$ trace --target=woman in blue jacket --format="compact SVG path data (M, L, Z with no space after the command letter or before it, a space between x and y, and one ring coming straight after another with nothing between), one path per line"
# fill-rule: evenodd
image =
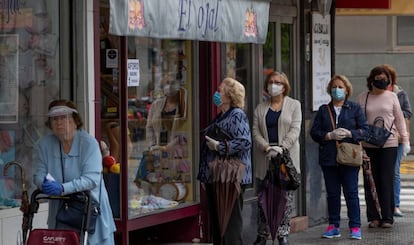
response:
M213 245L242 245L243 241L242 237L243 221L242 211L243 205L243 196L246 184L252 184L251 154L251 135L249 123L246 113L243 111L245 98L245 89L243 85L235 79L227 77L222 81L214 95L213 101L220 111L220 112L210 125L204 130L204 134L205 139L201 148L200 164L198 178L205 188L207 196L209 214L212 224L212 228ZM243 177L240 184L240 192L231 211L231 215L225 233L221 236L219 228L220 226L217 209L215 205L216 197L214 194L212 180L214 172L209 167L209 163L213 161L216 157L224 157L230 156L243 162ZM226 140L216 140L206 135L213 130L212 129L215 124L221 128L228 137Z
M354 239L361 239L361 234L360 207L358 193L358 179L360 167L354 167L338 164L336 160L337 149L336 148L336 141L343 141L357 144L358 142L363 140L368 128L368 124L360 107L357 103L347 100L352 93L352 86L348 79L342 75L334 75L328 84L327 91L331 97L331 102L327 105L322 105L319 109L314 120L310 133L313 140L319 144L319 163L323 171L327 195L329 222L328 227L321 237L328 238L341 237L339 228L340 224L341 194L341 187L342 187L346 202L348 213L350 233L350 237ZM333 127L328 110L330 110L334 119L335 127Z
M100 213L96 222L95 233L88 236L88 245L114 245L114 233L116 229L106 189L102 179L102 155L97 140L85 131L81 129L83 123L74 103L66 100L56 100L49 103L49 108L47 126L52 130L52 134L43 137L38 146L37 159L35 160L36 170L33 177L35 185L39 188L46 194L55 196L66 195L87 190L90 190L92 197L100 203ZM56 222L56 216L61 204L59 200L49 200L48 226L50 229L63 228L70 228Z

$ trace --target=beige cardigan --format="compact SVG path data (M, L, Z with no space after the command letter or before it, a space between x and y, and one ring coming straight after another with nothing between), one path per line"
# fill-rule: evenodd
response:
M284 101L278 123L278 141L281 146L289 150L294 165L299 173L300 171L300 151L299 138L301 129L302 117L301 106L299 101L287 96L284 99ZM256 108L254 114L252 131L254 143L258 150L256 159L253 162L254 166L255 178L264 179L268 166L268 162L265 151L267 146L269 145L268 134L266 124L266 114L270 107L270 100L260 103Z

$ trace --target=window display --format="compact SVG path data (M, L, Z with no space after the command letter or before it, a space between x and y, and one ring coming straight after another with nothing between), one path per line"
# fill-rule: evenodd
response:
M107 84L113 84L114 75L107 81L108 75L103 74L101 79L103 95L103 103L102 125L103 131L102 139L109 147L110 155L114 157L116 162L128 168L128 213L129 219L153 212L158 212L190 204L195 201L193 193L194 189L192 143L192 130L191 100L191 91L190 66L191 42L178 40L164 40L136 37L129 37L128 42L127 82L128 98L128 136L126 140L128 156L122 156L120 146L122 141L119 125L120 120L119 95L115 93L107 93L108 88ZM107 70L107 65L105 71L113 75L116 68L112 68L112 72ZM118 113L110 114L111 107L117 107L111 110ZM112 198L119 199L119 195ZM107 103L111 100L116 103ZM114 215L119 213L116 209Z
M191 140L192 120L188 102L190 98L188 92L191 88L191 81L187 77L190 49L190 42L182 41L148 39L144 38L133 38L136 50L130 53L131 58L136 58L140 60L140 67L141 77L140 86L128 88L129 102L129 110L133 115L129 116L129 129L132 133L132 149L133 154L129 157L128 166L132 173L136 173L133 180L135 186L129 186L129 200L138 201L138 207L130 207L130 216L140 215L149 212L178 206L193 201L193 172ZM143 108L142 103L145 103L145 110L137 110ZM156 208L152 205L155 201ZM152 198L152 202L147 201Z
M58 1L46 0L27 0L25 1L4 1L0 13L0 143L0 210L19 206L21 197L23 182L30 191L34 189L32 182L32 158L34 153L33 149L43 134L47 133L44 123L46 119L46 113L48 102L59 97L60 86L59 82L60 68L59 64L60 59L59 26L58 16L60 5ZM7 175L3 173L6 162L16 161L21 167L21 171L14 166L7 169ZM25 178L23 180L20 171L24 173Z

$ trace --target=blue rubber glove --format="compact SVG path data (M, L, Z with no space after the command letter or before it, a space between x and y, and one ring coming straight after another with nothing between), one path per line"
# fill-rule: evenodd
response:
M42 186L42 190L46 195L59 196L61 195L63 191L63 185L55 181L50 181L45 179L43 182Z

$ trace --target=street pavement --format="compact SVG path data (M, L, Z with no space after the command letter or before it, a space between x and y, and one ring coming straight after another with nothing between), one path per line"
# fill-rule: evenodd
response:
M331 244L348 245L346 244L392 245L414 245L414 160L414 155L410 155L402 162L401 171L401 209L404 214L404 217L395 217L393 227L389 229L379 228L368 228L368 223L366 217L366 210L361 177L360 178L361 183L359 188L361 205L362 239L358 240L350 239L349 236L348 221L346 213L347 212L344 200L342 201L341 218L341 237L331 239L321 238L321 234L325 231L327 224L318 225L299 232L290 234L289 239L289 245ZM267 245L272 244L272 242L268 240ZM274 244L276 245L279 243L275 242Z

